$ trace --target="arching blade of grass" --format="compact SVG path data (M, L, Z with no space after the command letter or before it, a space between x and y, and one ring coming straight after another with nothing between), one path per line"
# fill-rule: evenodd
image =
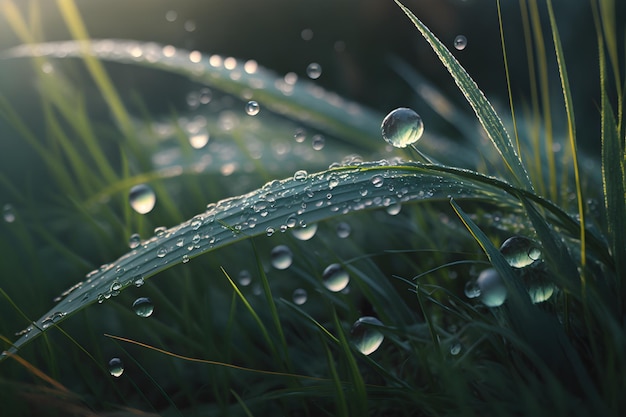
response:
M395 0L400 7L414 24L429 43L441 61L453 77L455 82L473 109L493 144L501 155L505 163L511 172L518 185L528 190L532 190L532 185L528 175L502 122L489 102L473 80L452 54L418 18L399 1Z
M95 302L103 302L129 286L142 284L144 280L163 270L209 251L252 236L273 233L293 227L301 227L327 218L360 210L419 200L440 200L448 197L480 199L516 206L518 202L501 188L487 182L482 184L462 177L463 173L430 172L426 167L417 164L394 166L381 162L330 170L310 175L303 179L298 177L280 181L276 180L248 194L223 200L208 207L207 211L146 241L140 246L113 262L87 275L86 279L46 314L30 326L31 330L15 343L12 351L16 351L46 329L60 322L70 315Z
M29 57L80 57L86 54L101 60L138 65L182 75L197 82L240 97L246 92L252 92L252 98L268 109L337 136L366 149L376 149L380 147L379 135L381 116L325 90L313 83L301 80L287 80L251 61L244 62L231 57L225 57L178 49L170 45L165 46L154 43L123 40L106 39L100 40L52 42L20 46L3 52L0 56L6 58Z

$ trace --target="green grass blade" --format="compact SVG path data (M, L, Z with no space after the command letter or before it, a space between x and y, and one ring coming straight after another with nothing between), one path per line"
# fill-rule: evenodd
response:
M532 191L532 184L512 141L502 122L489 102L473 80L452 54L418 18L398 0L394 0L415 25L430 45L441 61L450 73L458 87L464 95L476 114L478 119L495 147L501 155L505 163L519 186Z

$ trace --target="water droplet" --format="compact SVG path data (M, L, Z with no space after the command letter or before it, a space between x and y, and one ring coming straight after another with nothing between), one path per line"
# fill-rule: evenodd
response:
M163 226L159 226L161 227L157 227L154 229L154 233L156 237L163 237L165 234L167 230L167 228Z
M420 116L414 110L407 108L397 108L388 114L384 119L381 126L382 136L388 143L395 147L404 148L418 141L421 137L424 131L424 125Z
M462 348L462 347L461 343L457 340L455 340L450 346L450 350L449 350L451 355L457 355L461 352Z
M301 288L299 288L293 291L292 297L294 304L299 305L303 305L307 300L308 294L307 296L307 291Z
M348 273L344 270L340 264L335 263L328 266L323 272L322 276L324 284L329 291L337 292L342 291L348 285L350 278Z
M507 295L506 287L500 276L496 270L492 268L489 268L482 271L476 281L476 283L480 290L480 299L482 303L489 307L496 307L502 305L506 299Z
M343 239L349 237L351 233L351 227L348 223L344 222L342 222L336 225L336 233L338 237Z
M372 177L371 182L374 187L379 188L384 184L384 178L380 175L376 175Z
M298 143L302 143L305 141L306 137L306 132L302 129L297 129L294 134L294 140Z
M317 134L312 137L312 148L317 151L321 150L324 148L325 144L325 140L324 136Z
M293 235L296 239L304 241L311 239L315 235L318 228L317 222L316 223L297 228L292 230Z
M133 282L136 287L141 287L145 282L143 277L141 276L137 276L133 278Z
M188 20L184 22L184 27L185 31L190 32L194 32L196 29L196 23L192 20Z
M124 366L122 360L116 357L111 359L108 363L108 368L111 375L115 377L119 377L123 374L124 370Z
M206 130L202 130L189 136L189 142L191 146L195 149L201 149L207 145L209 141L210 137L209 133Z
M467 298L471 298L470 299L479 297L481 293L480 289L477 284L475 280L471 280L467 281L464 288L464 292Z
M500 248L500 251L510 265L515 268L523 268L533 263L541 258L541 250L537 243L530 239L520 236L513 236L503 242Z
M243 286L249 286L252 280L252 276L248 270L241 270L238 275L238 280L239 284Z
M308 175L307 171L305 170L300 170L296 171L293 177L294 180L299 181L303 181L307 179Z
M313 37L314 34L312 29L308 28L306 28L301 31L301 38L305 41L310 41Z
M307 75L312 79L317 79L321 76L322 70L322 66L317 63L313 62L308 65L306 71Z
M190 259L189 255L185 254L186 255L183 255L181 259L182 261L182 263L187 263L191 260Z
M459 35L455 37L454 43L454 47L458 50L463 50L466 48L467 44L467 38L463 35Z
M167 10L165 17L168 22L172 22L176 21L178 17L178 13L174 10L169 10L168 12Z
M142 317L147 317L151 316L154 310L154 305L150 299L146 297L140 297L135 300L132 305L132 308L136 315Z
M163 247L161 248L159 248L157 252L157 257L162 258L167 254L167 249Z
M383 334L374 326L384 326L381 321L374 317L365 316L358 319L354 324L351 331L353 342L359 351L365 355L369 355L378 349L384 339Z
M266 234L268 237L273 235L275 232L275 228L270 226L269 225L266 229Z
M245 107L245 110L248 115L253 116L257 115L260 111L260 106L258 102L254 101L248 101Z
M288 246L282 245L278 245L272 249L271 254L271 262L273 267L277 269L282 270L289 268L292 263L293 259L293 255L291 251Z
M5 204L3 207L3 217L4 221L8 223L12 223L15 221L16 217L14 207L10 204Z
M141 238L139 234L135 233L131 235L129 239L129 247L132 249L134 249L138 247L141 243Z
M150 212L154 207L156 202L156 196L152 188L145 184L140 184L131 188L129 195L129 201L131 206L137 213L142 214L146 214Z

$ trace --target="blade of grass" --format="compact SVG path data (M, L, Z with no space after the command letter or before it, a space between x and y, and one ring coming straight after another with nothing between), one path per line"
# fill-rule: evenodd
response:
M483 126L492 143L501 155L505 163L513 175L516 182L521 187L528 190L533 189L529 176L520 159L502 122L489 102L473 80L452 54L418 18L398 0L394 0L414 24L429 43L441 61L452 76L455 82L475 112L479 121Z

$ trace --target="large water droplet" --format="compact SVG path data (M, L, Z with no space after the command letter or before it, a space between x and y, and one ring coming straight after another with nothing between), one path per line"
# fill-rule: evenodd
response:
M167 249L163 247L161 248L159 248L157 252L157 257L161 258L165 257L167 253Z
M382 135L385 140L394 147L403 148L408 146L418 141L421 137L424 131L424 125L420 116L414 110L407 108L398 108L389 113L384 119L381 126Z
M291 251L288 246L282 245L278 245L272 249L271 254L271 262L273 267L277 269L282 270L287 269L291 265L293 260L293 256Z
M500 247L500 251L503 255L509 264L511 266L515 268L523 268L533 263L541 258L541 250L537 243L530 239L520 236L513 236L506 240Z
M506 299L507 295L506 287L502 279L496 270L492 268L489 268L482 271L476 281L477 284L480 290L480 299L482 303L489 307L496 307L502 305Z
M260 106L258 102L254 101L248 101L245 106L245 110L248 115L253 116L257 115L260 111Z
M311 239L315 235L318 228L317 222L303 227L293 229L292 232L293 236L300 240L305 241Z
M154 305L150 299L146 297L140 297L135 300L132 305L132 308L136 315L142 317L147 317L151 316L154 310Z
M353 342L359 351L365 355L369 355L378 349L384 339L383 334L374 326L384 326L381 321L374 317L365 316L358 319L354 324L351 331Z
M16 217L14 207L10 204L5 204L3 207L3 217L4 221L8 223L12 223L15 221Z
M348 285L350 278L348 273L344 270L340 264L335 263L328 266L323 272L322 276L324 284L329 291L337 292L342 291Z
M140 184L131 188L129 195L129 201L131 206L137 213L142 214L146 214L150 212L154 207L156 202L156 196L152 188L145 184Z
M124 366L122 361L120 358L114 357L108 363L108 368L111 375L115 377L119 377L123 374L124 370Z
M297 288L299 289L294 290L292 297L294 304L299 305L306 303L308 295L307 296L307 291L301 288Z
M307 171L305 170L300 170L296 171L293 177L294 180L299 181L303 181L307 179L308 175Z
M322 73L322 68L320 64L313 62L308 65L306 71L307 75L312 79L316 79L320 77Z
M458 50L462 50L466 48L467 44L467 38L463 35L459 35L455 37L454 43L454 47Z

